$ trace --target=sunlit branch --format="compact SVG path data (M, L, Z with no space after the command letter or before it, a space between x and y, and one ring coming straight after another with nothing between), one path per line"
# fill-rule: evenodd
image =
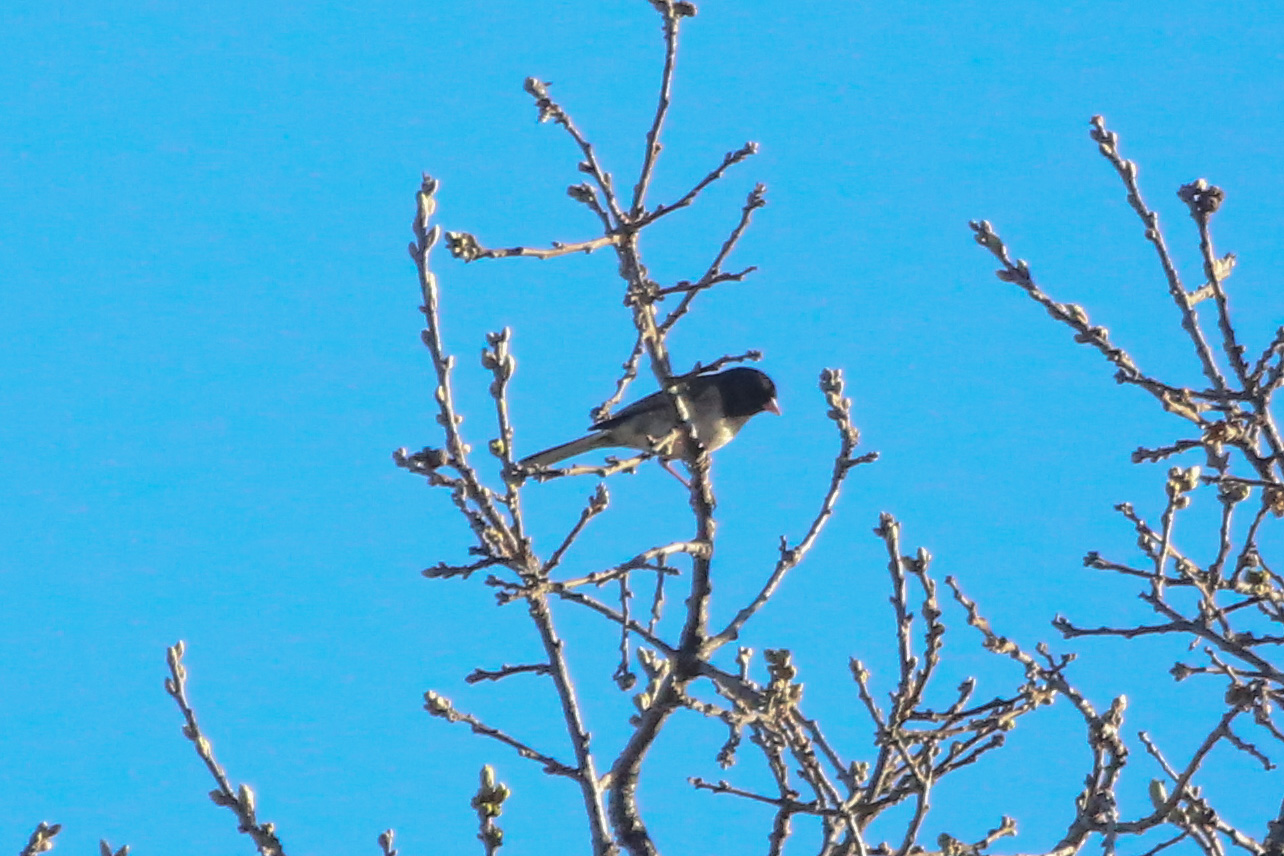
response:
M1145 228L1145 237L1154 246L1169 286L1169 291L1181 313L1183 327L1192 341L1205 375L1217 390L1226 391L1227 383L1216 363L1201 328L1189 295L1182 283L1159 227L1159 214L1147 207L1141 196L1137 181L1138 166L1132 161L1124 159L1118 149L1118 134L1105 128L1103 116L1093 116L1091 138L1098 143L1100 153L1115 167L1127 191L1127 200L1142 221Z
M536 101L539 121L544 122L551 120L563 126L580 149L584 157L579 169L592 177L606 202L613 219L613 225L617 228L625 222L626 218L617 198L611 177L602 167L592 146L578 128L564 109L549 96L547 84L531 76L525 80L525 89Z
M718 179L732 166L757 153L758 145L753 142L747 142L739 149L726 154L721 164L708 174L686 194L677 201L669 205L661 205L634 223L635 228L641 228L670 213L690 205L703 190Z
M214 804L230 809L239 821L238 829L253 840L261 856L284 856L283 846L275 831L275 825L269 822L260 823L257 818L257 802L255 792L246 784L234 788L222 767L214 757L211 743L201 731L194 711L188 699L186 686L187 670L182 661L185 651L185 644L181 641L167 649L167 662L170 674L165 681L165 689L178 706L184 718L182 733L193 745L217 785L209 795Z
M499 729L487 725L474 716L457 709L450 700L433 691L429 691L425 693L425 708L432 716L441 718L453 723L462 722L470 726L475 733L491 738L514 749L521 757L539 762L547 773L578 779L580 775L576 768L561 762L548 755L537 750Z
M494 259L518 257L545 260L578 253L589 254L599 249L616 244L620 239L619 235L611 234L598 238L570 244L555 242L547 249L520 246L516 247L491 249L482 246L474 235L469 233L447 231L445 235L448 249L453 257L468 262L485 259Z

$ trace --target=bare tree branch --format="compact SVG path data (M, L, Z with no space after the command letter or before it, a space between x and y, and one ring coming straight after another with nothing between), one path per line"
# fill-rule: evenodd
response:
M20 856L32 856L52 850L54 846L54 840L61 830L61 824L49 824L45 822L40 822L32 833L26 846L21 852Z
M211 744L201 731L187 696L186 686L187 672L182 660L185 650L184 642L180 641L166 651L170 675L165 682L166 691L174 700L184 717L183 734L192 744L216 783L216 789L208 794L213 802L232 811L239 820L238 830L251 838L261 856L284 856L283 847L271 822L260 823L257 818L256 796L251 788L244 784L234 789L224 770L214 757Z

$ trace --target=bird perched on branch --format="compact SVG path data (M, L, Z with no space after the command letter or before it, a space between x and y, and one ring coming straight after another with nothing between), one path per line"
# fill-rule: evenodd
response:
M625 407L616 414L590 426L593 432L570 442L550 448L522 459L519 463L524 468L543 468L589 451L611 447L621 447L658 452L664 461L685 457L685 436L677 430L679 423L673 403L663 392L656 392ZM736 367L713 375L697 375L686 382L686 396L697 439L707 450L713 451L728 443L751 417L765 411L779 414L775 385L764 372L746 367Z

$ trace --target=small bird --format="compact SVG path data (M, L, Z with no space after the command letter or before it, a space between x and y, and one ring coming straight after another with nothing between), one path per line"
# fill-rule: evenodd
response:
M764 372L746 367L737 367L716 374L695 376L686 383L686 394L697 439L707 450L713 451L728 443L753 415L766 411L779 414L775 385ZM519 461L523 468L542 468L589 451L610 447L625 447L646 451L656 451L658 443L671 435L678 426L678 417L670 399L662 392L656 392L627 406L614 415L591 425L593 432L570 442L547 449ZM679 433L672 443L660 453L663 461L685 457L685 438Z

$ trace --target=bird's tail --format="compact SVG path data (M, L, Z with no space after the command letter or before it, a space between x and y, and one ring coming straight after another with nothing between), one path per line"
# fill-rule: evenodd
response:
M564 444L547 449L522 459L519 463L523 468L532 468L547 467L569 458L597 449L613 445L606 433L593 433Z

